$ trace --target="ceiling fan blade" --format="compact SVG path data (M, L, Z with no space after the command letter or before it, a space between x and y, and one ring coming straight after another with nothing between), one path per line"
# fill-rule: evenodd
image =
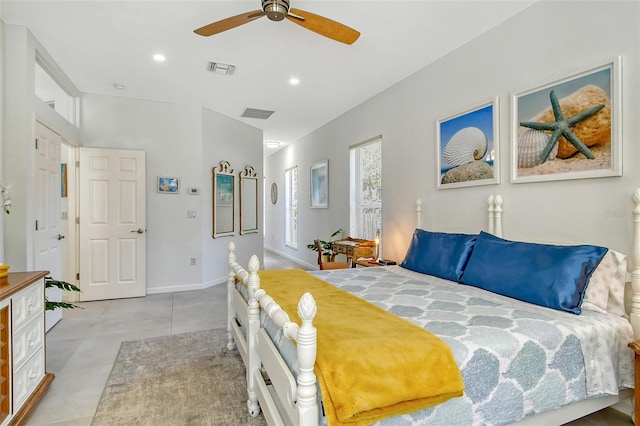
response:
M355 42L361 34L359 32L347 26L322 16L298 9L290 9L289 13L286 17L291 21L305 28L332 39L347 44L351 44Z
M223 32L247 23L266 15L261 9L249 12L224 19L204 26L193 31L197 34L203 36L209 36Z

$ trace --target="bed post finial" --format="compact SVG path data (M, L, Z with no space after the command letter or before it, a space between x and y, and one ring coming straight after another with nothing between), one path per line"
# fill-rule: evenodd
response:
M312 323L317 311L316 301L308 291L303 295L298 304L298 315L301 320L301 324L298 330L296 339L297 345L297 353L300 372L297 378L297 399L296 403L298 415L298 425L317 424L318 418L318 412L316 382L316 377L314 370L317 348L317 331Z
M495 230L494 225L494 196L490 194L487 200L488 210L488 227L487 232L491 234L494 234Z
M422 229L422 202L420 198L419 197L416 201L416 215L417 213L416 228L418 229Z
M228 250L229 254L228 256L230 265L232 262L232 258L234 263L236 261L236 257L235 253L236 247L232 240L228 245Z
M630 320L634 333L635 339L640 339L640 188L635 190L632 199L635 207L632 209L633 223L631 265L631 282L633 291L632 304L630 316Z

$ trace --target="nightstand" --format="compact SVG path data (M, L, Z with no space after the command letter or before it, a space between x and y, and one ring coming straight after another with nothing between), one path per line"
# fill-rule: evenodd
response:
M379 262L375 260L361 259L363 260L359 260L355 261L355 265L364 267L385 266L384 264L378 263ZM390 266L392 264L395 265L395 261L394 263L389 263ZM389 260L385 260L386 262L390 262Z

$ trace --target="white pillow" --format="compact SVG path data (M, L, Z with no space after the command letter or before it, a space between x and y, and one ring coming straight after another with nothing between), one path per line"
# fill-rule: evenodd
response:
M625 315L624 299L624 292L627 267L626 256L613 250L608 250L589 280L582 306L583 309L592 310L617 316L621 316Z

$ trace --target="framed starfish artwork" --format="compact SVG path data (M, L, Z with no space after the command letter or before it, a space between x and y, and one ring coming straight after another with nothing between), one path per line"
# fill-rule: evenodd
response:
M437 187L441 189L494 184L499 183L498 134L498 99L495 98L481 104L449 116L437 122L437 146L438 150Z
M621 118L621 97L620 90L621 56L606 63L521 93L512 95L511 181L515 183L617 176L622 176Z

